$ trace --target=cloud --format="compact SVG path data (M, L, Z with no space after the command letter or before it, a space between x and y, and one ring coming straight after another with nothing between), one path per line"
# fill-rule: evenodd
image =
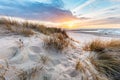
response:
M85 27L90 28L90 26L94 28L94 27L98 28L101 27L105 28L105 26L110 27L120 27L120 21L119 23L120 19L120 18L116 17L110 17L101 19L93 20L82 20L84 21L78 20L73 22L74 24L74 26L75 24L77 28L80 28Z
M95 1L96 0L89 0L87 1L83 4L79 6L78 6L73 10L71 11L74 13L78 12L79 11L85 7L89 5Z
M113 24L120 24L119 20L120 22L120 18L116 17L109 17L107 18L101 19L93 20L86 22L88 21L84 22L88 25L100 25Z
M53 6L60 7L58 8L63 8L64 6L64 4L62 0L51 0Z
M8 3L5 1L0 1L0 6L1 4L3 8L3 6L7 6L11 7L9 8L10 9L6 8L0 10L0 15L11 16L15 17L19 17L27 19L32 19L46 21L58 22L62 22L76 19L69 10L65 10L62 8L64 5L62 1L63 0L49 0L52 2L50 3L44 3L36 1L35 2L33 1L27 1L27 0L20 3L17 2L17 0L13 0L15 1L11 1ZM10 3L12 4L9 4Z
M119 5L114 5L109 7L108 7L100 9L100 10L93 11L89 13L78 16L78 18L81 17L88 17L93 19L97 19L104 18L111 16L120 16L117 12L119 12L120 10Z
M112 0L110 1L116 2L120 2L120 0Z
M84 17L79 17L80 20L88 20L92 18Z
M120 0L106 0L102 1L102 0L101 1L93 0L86 0L86 2L81 5L80 5L73 10L72 12L75 17L76 15L76 17L81 19L81 17L86 18L91 18L87 20L95 20L102 19L110 17L119 17L120 19L120 13L119 15L120 11L120 7L119 2L116 1L120 1ZM86 20L88 19L83 19ZM93 6L90 6L91 5Z
M107 17L109 18L101 19L96 21L98 25L99 24L120 24L120 18L116 17Z
M3 9L11 9L11 7L7 6L0 5L0 10Z
M118 9L119 8L108 8L110 9L106 9L106 11L114 11Z
M64 4L62 0L30 0L33 2L38 2L42 3L51 4L53 6L58 7L61 8L59 7L63 8L64 6Z

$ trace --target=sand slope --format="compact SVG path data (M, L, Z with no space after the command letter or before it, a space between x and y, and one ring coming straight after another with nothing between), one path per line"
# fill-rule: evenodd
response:
M43 46L43 39L41 39L47 36L40 33L30 37L25 37L18 35L10 35L12 36L5 35L7 33L4 33L4 36L3 36L1 32L0 39L0 80L86 80L88 77L88 80L94 80L92 75L91 72L92 71L95 73L93 74L98 74L98 73L91 64L87 58L89 55L89 53L84 54L86 53L85 52L81 50L81 46L87 41L87 42L91 40L100 37L84 34L67 33L71 36L70 37L74 38L80 42L74 42L74 45L78 48L73 49L69 48L64 51L62 52L64 53L59 53L55 51L51 50L46 50ZM82 75L84 74L76 70L75 69L76 61L79 60L82 62L82 63L85 68L86 66L86 76ZM107 38L101 37L101 39L110 39L112 38ZM104 79L104 77L106 76L102 75ZM101 76L100 74L99 76Z

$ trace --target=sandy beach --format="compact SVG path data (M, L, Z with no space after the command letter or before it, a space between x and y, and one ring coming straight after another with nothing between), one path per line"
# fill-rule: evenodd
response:
M20 35L14 35L13 33L11 36L9 32L3 31L4 30L0 29L1 34L0 35L0 71L1 76L0 80L82 80L82 74L75 70L75 67L76 61L80 59L80 60L90 62L86 60L88 59L86 59L89 54L90 53L85 53L81 48L84 44L95 39L109 40L113 38L112 36L110 37L98 36L91 34L77 33L71 32L67 32L67 34L76 42L73 42L75 47L78 47L74 49L70 48L68 48L64 51L59 53L56 53L56 51L50 50L46 50L43 46L43 42L45 42L41 39L47 36L40 33L30 37L24 37ZM87 77L90 79L88 80L93 80L92 77ZM87 75L90 75L89 70L88 71ZM84 62L84 66L88 65L85 63ZM120 39L118 37L116 38L113 39ZM7 35L8 33L9 35ZM89 64L91 65L90 63ZM94 69L93 70L94 72Z

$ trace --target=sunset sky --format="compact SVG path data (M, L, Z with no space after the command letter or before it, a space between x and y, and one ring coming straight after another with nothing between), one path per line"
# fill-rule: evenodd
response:
M36 20L52 22L60 24L62 27L70 29L83 28L111 28L120 27L120 0L0 0L0 15L3 16L9 16L22 18L27 19Z

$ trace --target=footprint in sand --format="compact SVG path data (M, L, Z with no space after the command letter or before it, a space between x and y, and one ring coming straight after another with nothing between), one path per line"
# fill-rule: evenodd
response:
M42 51L40 47L36 46L30 46L29 49L29 56L30 60L37 62L41 61L40 60L40 54Z
M41 48L37 46L32 46L31 45L30 50L35 53L39 53L42 52Z
M9 59L13 58L16 54L18 50L18 48L16 47L12 47L8 48L0 49L0 59Z

